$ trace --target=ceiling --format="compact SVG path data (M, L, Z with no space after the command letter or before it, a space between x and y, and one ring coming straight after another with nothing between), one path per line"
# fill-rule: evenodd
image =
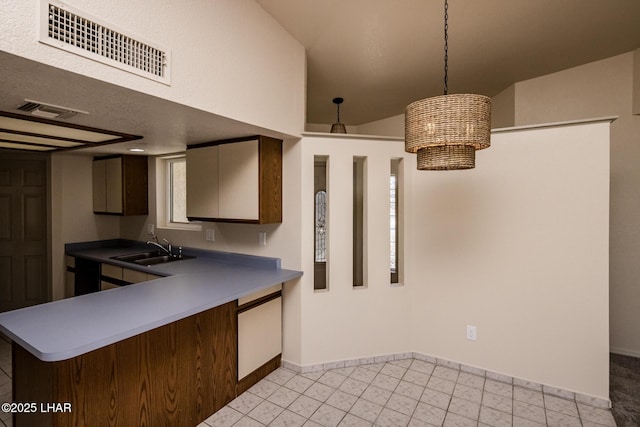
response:
M143 148L146 155L154 155L183 152L188 144L255 135L259 134L279 138L284 135L259 127L250 125L156 97L53 67L0 51L0 75L2 79L0 86L0 111L19 113L16 109L27 99L43 102L53 102L57 105L66 106L90 113L77 115L60 123L87 126L104 130L143 136L143 139L114 144L79 149L75 152L88 155L120 153L127 153L130 148Z
M342 96L345 100L341 107L341 121L349 125L357 125L403 113L406 105L416 100L443 94L444 58L444 2L440 0L257 0L259 4L305 46L307 54L307 123L333 123L336 111L331 99ZM449 93L478 93L492 97L514 83L633 50L640 47L640 0L449 0Z
M443 0L256 0L260 5L307 49L307 122L328 124L335 121L334 97L344 97L340 117L347 125L357 125L403 113L406 105L418 99L443 93ZM449 0L449 93L472 92L492 96L516 82L630 51L640 47L640 0ZM133 147L143 147L149 156L184 151L187 144L259 134L282 138L278 133L32 61L0 51L0 111L14 112L25 99L48 102L90 112L73 117L65 122L145 137L139 140L78 150L87 154L122 153Z

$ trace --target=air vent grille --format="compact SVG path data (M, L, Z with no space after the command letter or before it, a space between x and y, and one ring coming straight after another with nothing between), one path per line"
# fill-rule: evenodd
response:
M46 8L46 23L41 21L41 41L46 43L101 62L165 83L169 83L168 51L157 45L129 35L113 26L102 23L99 19L78 11L65 4L55 4L47 0L42 0L42 9Z
M80 113L84 114L88 114L88 112L51 104L25 99L25 102L17 107L17 110L28 112L35 116L51 119L68 119Z

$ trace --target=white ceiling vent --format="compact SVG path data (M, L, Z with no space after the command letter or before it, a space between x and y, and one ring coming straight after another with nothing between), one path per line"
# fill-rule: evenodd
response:
M50 0L41 0L40 33L40 41L44 43L129 72L166 84L170 85L170 55L169 50L157 44L142 39L103 21L96 17L60 2L54 2Z
M80 113L83 114L88 114L88 112L50 104L42 103L42 102L25 99L24 103L18 106L17 110L28 112L32 115L37 117L41 117L49 119L68 119Z

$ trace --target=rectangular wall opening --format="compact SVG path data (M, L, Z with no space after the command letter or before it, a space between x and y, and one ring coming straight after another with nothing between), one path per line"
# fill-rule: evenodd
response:
M366 157L353 157L353 258L353 287L366 287L366 254L365 250L366 234L365 217L366 193L367 195L365 178L366 174Z
M328 270L327 266L328 254L327 240L328 230L328 196L327 179L328 157L324 156L314 156L314 290L328 290Z
M402 182L401 163L402 159L395 158L390 161L389 195L390 197L390 284L399 284L401 280L402 268L401 270L402 260L401 244L402 234L401 208L402 198Z

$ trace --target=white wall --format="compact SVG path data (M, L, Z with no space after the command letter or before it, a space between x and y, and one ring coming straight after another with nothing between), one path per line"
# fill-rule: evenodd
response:
M491 148L477 153L477 168L471 171L425 172L415 170L415 157L406 154L401 140L368 139L364 137L305 136L302 141L303 181L302 215L309 223L302 233L302 268L306 273L301 280L301 358L285 353L283 359L301 366L389 354L414 351L544 384L608 399L608 270L609 122L573 126L520 130L494 134ZM353 290L351 283L352 156L367 156L369 288ZM329 291L313 291L313 224L313 155L329 156ZM389 160L394 157L403 158L404 206L404 286L394 287L389 285L388 190ZM478 327L478 342L466 341L465 328L469 323ZM580 162L575 161L576 150L580 152Z
M478 153L475 170L446 173L415 173L412 193L415 222L422 222L410 232L409 258L412 295L411 300L414 330L414 350L512 376L603 398L608 398L608 221L609 169L608 122L576 126L512 131L492 134L492 147ZM478 336L476 343L465 339L466 325L476 325ZM580 162L575 161L575 152L580 152Z
M64 294L65 269L64 256L64 244L68 243L118 238L120 234L120 220L117 216L93 215L92 182L92 157L75 154L63 153L56 153L51 155L51 216L52 296L54 300L71 296Z
M640 245L640 217L636 214L640 208L640 199L637 195L637 184L640 180L640 146L637 142L640 126L640 56L640 49L635 51L514 84L492 98L492 128L584 119L592 117L619 116L611 126L611 158L610 237L611 351L624 354L640 357L640 289L637 285L637 279L640 275L640 264L636 262L637 249ZM358 126L358 133L370 134L370 126L377 127L384 123L388 128L378 130L381 134L402 136L403 132L402 115L385 120Z
M640 276L640 265L637 261L637 253L640 246L640 218L637 213L640 209L637 184L640 180L640 146L637 141L640 130L640 118L632 112L634 80L640 81L640 69L637 65L638 50L636 51L515 84L515 125L522 125L544 122L616 115L618 119L611 125L611 160L610 239L611 351L640 357L640 288L637 281ZM580 160L584 155L580 154L575 157ZM637 60L634 68L634 55Z
M402 141L333 136L303 137L302 144L302 185L301 214L303 221L301 269L306 272L301 281L301 358L295 359L289 354L282 354L285 360L300 365L308 365L408 351L410 339L410 319L406 304L408 288L403 286L389 287L389 186L390 162L392 158L405 158ZM328 240L328 291L313 291L314 251L314 155L330 155L327 166ZM353 156L366 156L365 179L367 189L365 235L368 242L366 255L368 276L366 289L354 289L352 285L352 217ZM402 162L403 170L410 166L408 158Z
M172 55L172 84L168 86L58 49L38 42L39 0L20 1L0 0L0 49L13 54L87 76L254 125L297 136L303 129L305 106L305 49L253 0L196 0L185 2L166 0L151 1L103 0L68 0L67 3L135 35L168 47Z

